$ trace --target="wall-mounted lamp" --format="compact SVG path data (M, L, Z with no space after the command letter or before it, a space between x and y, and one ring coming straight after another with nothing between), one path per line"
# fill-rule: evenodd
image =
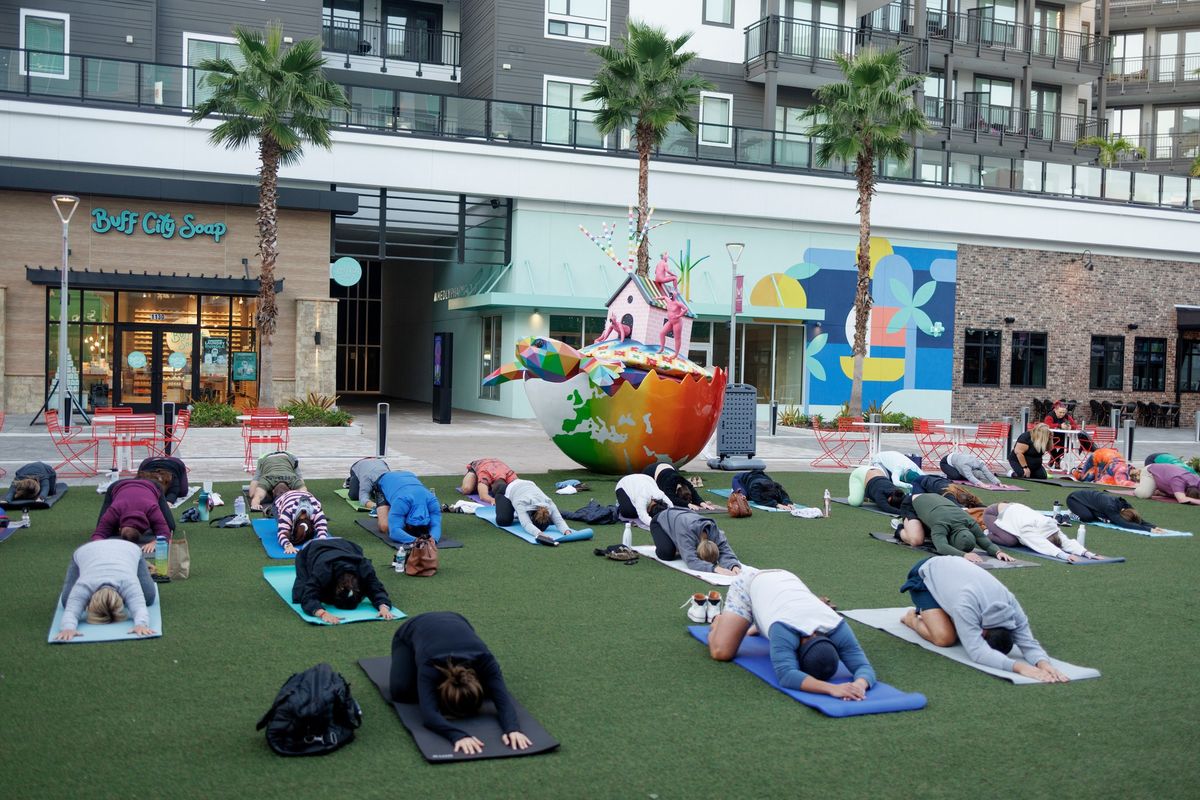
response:
M540 308L534 308L532 312L532 314L536 315L540 314Z
M1137 330L1140 326L1136 323L1129 323L1127 326L1128 330L1133 331Z
M1089 271L1093 271L1094 267L1092 259L1092 254L1090 250L1085 249L1082 254L1084 268Z
M314 333L314 343L317 347L321 345L321 334L319 330Z
M1016 321L1015 318L1010 316L1011 317L1005 317L1004 320L1005 324L1012 324Z

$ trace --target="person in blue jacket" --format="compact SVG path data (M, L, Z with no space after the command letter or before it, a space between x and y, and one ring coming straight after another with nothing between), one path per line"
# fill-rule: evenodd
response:
M379 529L393 541L406 544L414 541L417 537L427 535L440 542L441 532L441 509L434 494L420 482L413 472L403 471L391 471L379 478L376 487L382 498L377 509Z

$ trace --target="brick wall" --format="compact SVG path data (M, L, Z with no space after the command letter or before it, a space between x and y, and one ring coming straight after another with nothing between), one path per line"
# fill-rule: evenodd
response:
M1080 401L1074 417L1081 421L1088 416L1088 400L1167 402L1175 402L1177 327L1175 305L1200 305L1199 265L1193 263L1095 255L1091 257L1093 269L1087 271L1082 256L1061 252L962 245L958 248L952 413L955 420L975 421L1016 415L1035 397ZM963 386L962 373L965 333L970 328L1001 331L1000 387ZM1010 387L1013 331L1047 332L1047 379L1045 388ZM1090 348L1092 335L1121 336L1125 341L1123 391L1089 390ZM1136 337L1166 338L1166 392L1133 391L1134 346ZM1182 407L1181 422L1186 426L1200 404L1200 393L1182 393L1179 398ZM1016 321L1006 325L1004 317L1012 317ZM1127 329L1132 322L1138 330Z

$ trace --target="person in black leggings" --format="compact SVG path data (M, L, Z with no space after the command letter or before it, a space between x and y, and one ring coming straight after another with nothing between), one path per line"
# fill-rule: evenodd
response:
M1049 427L1043 423L1038 423L1032 430L1022 433L1016 441L1008 457L1013 476L1045 480L1048 476L1042 460L1051 446L1051 433Z
M1163 530L1142 516L1124 498L1104 491L1086 489L1071 492L1067 497L1066 502L1070 511L1084 523L1093 522L1103 522L1133 530L1158 533Z

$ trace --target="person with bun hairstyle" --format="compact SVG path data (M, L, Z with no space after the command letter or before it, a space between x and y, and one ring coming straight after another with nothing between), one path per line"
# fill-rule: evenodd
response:
M520 730L514 703L505 684L498 662L465 617L454 611L425 612L411 617L398 629L393 638L390 683L391 699L396 702L419 704L424 726L454 743L454 752L469 755L481 753L485 743L453 724L447 718L465 718L477 715L485 698L493 702L501 725L503 744L515 750L526 750L533 742Z
M53 467L43 462L31 462L17 469L14 475L14 479L5 498L5 502L22 501L45 501L56 493L57 485L57 475Z
M687 508L664 508L659 509L652 517L650 532L656 548L656 557L664 561L683 560L689 569L723 575L737 575L741 570L741 563L729 545L726 537L713 520Z

